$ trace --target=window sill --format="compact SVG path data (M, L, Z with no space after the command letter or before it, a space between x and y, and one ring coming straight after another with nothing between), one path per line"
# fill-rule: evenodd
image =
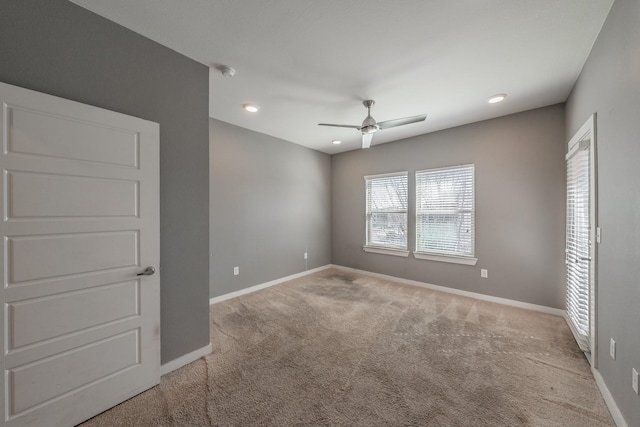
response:
M442 255L428 254L426 253L414 252L414 257L417 259L427 260L467 265L475 265L477 262L477 258Z
M381 254L388 255L403 257L408 257L410 252L411 251L399 249L382 248L378 247L364 246L363 249L366 252Z

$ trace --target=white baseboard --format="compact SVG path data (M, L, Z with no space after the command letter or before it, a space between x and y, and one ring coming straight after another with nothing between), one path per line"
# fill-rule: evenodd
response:
M605 401L615 423L617 427L628 427L628 426L613 397L607 387L601 375L598 370L592 368L592 372L594 376L597 385Z
M458 295L495 303L536 311L563 317L565 317L565 310L539 305L498 297L490 296L478 293L456 289L397 277L376 273L366 271L333 264L329 267L341 270L370 276L382 279L425 288Z
M247 288L229 293L216 297L210 298L209 303L210 305L251 293L291 280L321 271L333 267L329 264L324 266L323 266L284 277L260 284Z
M204 356L209 355L212 351L212 347L211 343L206 346L184 355L165 364L161 365L161 375L165 375L190 363Z

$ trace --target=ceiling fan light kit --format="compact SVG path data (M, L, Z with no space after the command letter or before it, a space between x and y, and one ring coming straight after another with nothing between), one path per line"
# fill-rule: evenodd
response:
M374 100L364 100L363 104L367 110L367 116L363 121L361 126L353 125L330 124L326 123L318 123L321 126L344 127L358 129L362 135L362 148L369 148L373 138L373 134L380 130L381 130L423 121L426 119L426 115L420 115L384 121L377 123L370 113L371 107L376 104Z

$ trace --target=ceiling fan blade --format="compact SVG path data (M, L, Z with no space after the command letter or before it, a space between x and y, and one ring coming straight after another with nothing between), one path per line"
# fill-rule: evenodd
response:
M370 147L371 145L372 140L373 136L373 133L365 134L367 133L363 134L362 135L362 148L365 149Z
M423 121L426 119L426 115L419 115L397 119L389 120L376 123L380 129L386 129L395 127L409 124Z
M349 128L360 129L360 126L354 125L350 125L332 124L324 123L320 123L317 125L324 126L340 127Z

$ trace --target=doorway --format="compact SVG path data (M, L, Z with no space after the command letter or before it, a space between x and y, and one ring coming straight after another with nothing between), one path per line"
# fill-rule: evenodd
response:
M596 226L596 135L595 131L596 117L594 113L568 143L568 151L566 156L567 170L566 252L567 280L567 294L566 298L568 323L580 348L584 351L592 366L596 368L596 302L597 296L596 271L596 243L599 239L599 231Z

